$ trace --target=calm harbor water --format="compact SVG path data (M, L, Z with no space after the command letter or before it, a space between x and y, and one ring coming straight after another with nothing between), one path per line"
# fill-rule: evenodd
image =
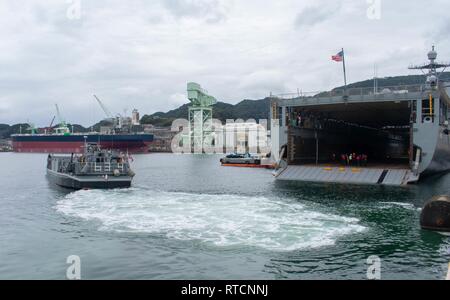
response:
M50 185L45 176L46 155L0 153L0 163L4 171L0 181L0 279L65 279L68 255L78 255L81 259L82 279L366 279L368 257L375 254L382 259L381 274L383 279L444 279L450 259L450 238L431 232L422 231L419 226L420 208L433 194L450 194L450 174L429 178L418 185L402 188L302 184L275 182L269 170L230 168L220 167L217 156L182 156L163 154L136 156L133 166L137 174L131 190L69 192Z

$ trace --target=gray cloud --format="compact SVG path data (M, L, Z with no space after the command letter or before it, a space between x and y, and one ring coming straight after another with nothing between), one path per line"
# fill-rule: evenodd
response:
M425 37L429 42L430 43L436 43L437 41L442 42L450 42L450 20L446 19L439 23L441 24L437 24L435 28L429 30L425 36ZM450 60L450 56L449 58L446 60Z
M331 2L324 4L323 2L318 4L319 5L305 7L297 16L295 19L295 26L301 29L301 28L310 27L331 19L335 15L339 14L340 6L341 8L341 3L336 1Z
M48 125L54 114L54 104L58 102L67 121L89 125L103 117L103 113L91 96L96 93L114 113L118 113L136 108L143 114L170 110L183 103L187 82L196 80L221 101L235 103L245 98L262 98L272 93L295 92L297 88L307 91L326 90L342 84L342 66L331 61L330 57L343 46L346 50L349 82L373 77L373 64L378 63L380 75L408 74L407 65L424 61L431 43L436 43L441 61L450 60L450 41L445 34L449 31L447 16L444 12L450 8L450 2L439 0L439 10L425 2L383 1L382 19L376 22L366 18L367 1L341 1L309 0L302 1L226 0L134 0L126 1L112 0L82 1L82 17L79 21L66 19L67 2L60 0L29 0L25 2L11 1L0 1L0 123L16 123L28 120L42 126Z
M211 23L218 22L224 20L226 16L222 8L220 0L164 0L164 5L174 16L180 18L187 17L198 18L202 18Z

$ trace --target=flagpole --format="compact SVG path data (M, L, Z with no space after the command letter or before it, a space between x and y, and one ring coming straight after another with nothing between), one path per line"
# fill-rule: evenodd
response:
M344 48L342 48L343 58L343 64L344 80L344 85L345 83L344 91L346 94L347 88L347 84L346 71L345 56Z

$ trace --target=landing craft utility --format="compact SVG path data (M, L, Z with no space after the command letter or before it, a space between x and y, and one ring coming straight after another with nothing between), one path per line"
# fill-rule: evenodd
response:
M47 173L49 180L59 186L66 188L79 190L80 189L101 189L124 188L129 188L135 174L131 169L127 155L115 151L107 150L101 150L97 144L86 144L84 153L83 155L59 156L49 155L47 162Z

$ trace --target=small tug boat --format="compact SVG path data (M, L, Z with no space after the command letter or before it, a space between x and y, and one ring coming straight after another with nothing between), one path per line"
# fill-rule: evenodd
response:
M50 181L61 187L78 190L83 189L102 189L125 188L129 188L135 173L131 170L128 155L110 150L103 150L96 144L85 144L83 155L59 156L49 155L47 161L47 174Z

